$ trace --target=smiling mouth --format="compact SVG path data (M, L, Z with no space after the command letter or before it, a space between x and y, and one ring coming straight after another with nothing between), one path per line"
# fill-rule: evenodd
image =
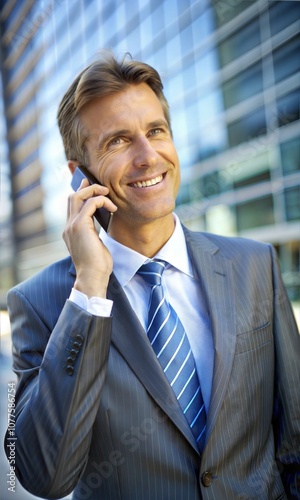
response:
M139 188L143 188L152 186L158 184L162 181L164 176L163 175L159 175L151 180L139 181L131 184L132 187Z

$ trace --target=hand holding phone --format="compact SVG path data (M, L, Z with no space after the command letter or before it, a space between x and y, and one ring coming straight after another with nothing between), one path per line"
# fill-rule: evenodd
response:
M90 184L101 184L84 166L78 166L75 171L72 178L71 185L74 191L77 191L80 186L83 179L87 178ZM113 214L103 207L95 210L94 216L101 226L106 232L109 232L110 227L112 220Z

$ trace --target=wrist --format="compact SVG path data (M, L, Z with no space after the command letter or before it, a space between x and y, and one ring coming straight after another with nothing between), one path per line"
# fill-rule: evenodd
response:
M74 285L74 289L86 295L89 299L93 297L106 298L107 294L107 290L109 277L107 278L102 277L97 279L95 276L90 276L86 275L82 276L79 274L76 278Z

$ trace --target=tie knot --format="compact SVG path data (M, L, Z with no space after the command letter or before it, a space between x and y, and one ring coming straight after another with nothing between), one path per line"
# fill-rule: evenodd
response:
M165 262L157 260L152 260L141 266L137 272L137 274L141 275L146 283L147 283L151 286L160 285L161 283L162 274L165 268Z

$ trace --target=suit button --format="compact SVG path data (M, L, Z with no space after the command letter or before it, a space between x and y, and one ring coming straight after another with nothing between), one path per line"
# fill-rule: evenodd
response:
M79 351L76 349L72 349L70 352L70 357L74 359L75 360L77 358L78 354Z
M70 376L72 376L74 371L74 370L73 366L69 365L67 365L66 369L66 373Z
M82 344L82 342L78 342L76 340L73 344L73 345L78 351L79 353L79 350Z
M211 485L212 483L213 477L211 472L205 471L207 472L204 472L201 478L201 481L204 487L207 487Z
M72 357L68 357L67 360L67 364L68 362L67 366L73 366L74 364L74 358Z
M78 334L76 335L76 339L80 346L82 345L83 341L83 339L82 335Z

